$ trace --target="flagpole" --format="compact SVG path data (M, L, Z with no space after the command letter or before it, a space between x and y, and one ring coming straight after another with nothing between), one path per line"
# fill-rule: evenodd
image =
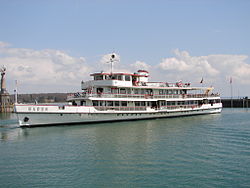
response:
M233 90L232 81L232 77L230 77L230 81L231 95L231 108L233 108Z
M17 80L15 80L15 104L17 104Z

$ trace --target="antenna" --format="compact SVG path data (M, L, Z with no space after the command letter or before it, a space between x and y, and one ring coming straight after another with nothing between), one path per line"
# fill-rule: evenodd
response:
M110 58L108 62L106 62L111 64L111 76L113 72L113 63L118 61L116 58L116 56L113 52L110 56Z

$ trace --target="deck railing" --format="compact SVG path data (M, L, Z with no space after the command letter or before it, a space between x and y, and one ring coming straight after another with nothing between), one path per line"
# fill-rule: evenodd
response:
M95 109L101 111L106 111L110 110L119 111L146 111L147 109L147 107L146 106L138 107L126 107L118 106L120 107L112 106L94 106ZM192 109L202 106L200 105L167 105L169 106L153 107L148 107L156 110L167 110L184 109Z
M117 94L99 93L74 93L76 94L72 94L67 97L68 100L76 98L86 98L90 97L101 98L126 98L145 99L161 99L178 98L200 98L213 97L217 97L221 95L217 94L153 94L155 95L149 94Z
M146 107L124 107L120 106L122 107L108 106L96 106L94 107L96 110L103 111L113 110L116 111L146 111Z

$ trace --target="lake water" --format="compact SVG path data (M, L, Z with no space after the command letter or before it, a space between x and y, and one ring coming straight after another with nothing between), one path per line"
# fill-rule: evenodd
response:
M250 187L250 109L223 109L222 114L207 115L187 117L137 121L70 126L45 127L37 128L18 128L14 114L0 114L0 187L96 187Z

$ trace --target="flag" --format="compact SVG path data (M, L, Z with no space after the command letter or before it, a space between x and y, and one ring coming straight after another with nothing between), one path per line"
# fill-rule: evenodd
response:
M230 84L232 84L232 77L230 77Z
M201 83L203 83L203 76L200 82Z

